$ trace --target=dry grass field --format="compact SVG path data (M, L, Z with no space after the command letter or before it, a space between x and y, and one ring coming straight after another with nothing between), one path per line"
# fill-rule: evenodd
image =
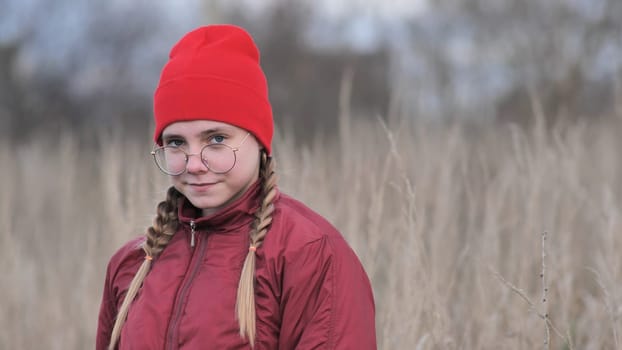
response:
M546 127L539 123L526 128L508 125L455 123L450 125L419 122L383 125L380 121L354 123L343 129L339 138L318 137L306 147L282 132L276 136L275 149L281 189L299 198L334 222L355 249L372 279L376 300L379 349L622 349L622 116ZM142 233L153 217L156 203L163 198L168 182L151 164L149 134L130 137L112 133L98 135L100 147L81 147L74 135L68 133L53 141L40 140L18 146L0 139L0 265L2 269L0 295L0 349L91 349L93 345L101 291L107 259L126 240Z

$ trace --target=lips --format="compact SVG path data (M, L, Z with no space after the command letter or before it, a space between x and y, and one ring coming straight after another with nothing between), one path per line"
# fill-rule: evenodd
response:
M199 192L206 191L216 184L214 183L188 183L187 185L192 189Z

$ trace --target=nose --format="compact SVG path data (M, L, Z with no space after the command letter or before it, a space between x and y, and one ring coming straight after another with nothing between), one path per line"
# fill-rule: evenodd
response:
M186 167L186 171L191 174L199 174L204 173L208 171L208 169L204 163L202 161L200 152L198 153L190 154L189 153Z

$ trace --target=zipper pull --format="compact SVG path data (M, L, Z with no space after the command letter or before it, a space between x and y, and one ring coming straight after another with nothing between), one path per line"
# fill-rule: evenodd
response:
M196 226L194 220L192 220L190 221L191 235L191 239L190 246L193 247L195 246L195 237L196 233L195 230Z

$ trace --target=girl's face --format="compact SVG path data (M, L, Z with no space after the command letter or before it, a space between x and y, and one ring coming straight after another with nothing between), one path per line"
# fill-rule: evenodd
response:
M203 215L208 215L218 211L239 197L259 178L259 154L261 147L254 137L245 130L226 123L206 120L175 122L164 129L162 135L163 146L173 146L181 148L186 154L191 154L188 159L186 171L180 175L170 176L172 185L187 198L194 206L203 210ZM225 144L238 149L235 153L236 161L232 169L226 173L219 174L212 171L203 163L199 154L207 144ZM210 164L210 152L205 152L208 164Z

